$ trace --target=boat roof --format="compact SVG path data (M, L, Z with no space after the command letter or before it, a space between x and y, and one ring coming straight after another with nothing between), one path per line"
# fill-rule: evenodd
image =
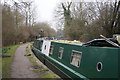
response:
M76 40L73 41L69 41L69 40L48 40L53 42L56 42L56 43L64 43L64 44L78 45L78 46L94 46L94 47L114 47L117 48L114 44L118 44L119 46L120 44L116 43L116 40L114 41L113 38L107 38L109 41L106 41L104 38L94 39L93 40L84 43ZM37 40L44 40L44 39L37 39ZM104 45L105 42L107 45ZM90 45L94 43L94 45ZM110 42L111 41L111 42Z

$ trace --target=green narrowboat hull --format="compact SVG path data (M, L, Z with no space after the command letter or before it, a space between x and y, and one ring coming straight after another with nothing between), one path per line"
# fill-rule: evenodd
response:
M62 71L57 75L63 76L60 74L64 74L63 78L66 77L74 79L80 79L78 78L85 79L100 79L104 80L109 79L117 80L120 79L120 68L119 70L120 64L119 65L120 59L119 60L120 55L120 48L104 47L89 47L77 45L69 44L65 43L51 42L51 46L52 45L54 46L53 51L53 53L48 56L47 56L41 52L41 48L40 45L44 42L41 40L35 40L34 44L32 48L32 49L37 57L45 64L48 66L51 65L55 67L56 67L57 70ZM80 66L78 67L75 66L70 63L72 53L72 49L73 50L77 51L82 52L82 58L81 56ZM64 49L62 57L62 59L58 58L58 54L60 46L61 47L65 48ZM102 63L102 67L101 71L98 71L97 69L98 65L97 65L99 62ZM47 64L45 63L49 63L49 65Z

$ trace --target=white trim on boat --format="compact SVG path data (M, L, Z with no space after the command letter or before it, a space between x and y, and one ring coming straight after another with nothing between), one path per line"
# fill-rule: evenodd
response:
M44 39L42 47L42 51L41 52L47 56L49 56L50 44L51 46L51 41L45 40Z

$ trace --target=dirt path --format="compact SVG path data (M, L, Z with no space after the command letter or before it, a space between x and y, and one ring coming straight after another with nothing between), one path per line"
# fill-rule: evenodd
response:
M11 75L10 74L11 78L39 78L39 75L31 70L31 68L32 64L26 56L24 56L26 52L26 46L29 44L25 44L21 46L16 50L16 51L14 55L14 57L13 61L11 65L10 73Z

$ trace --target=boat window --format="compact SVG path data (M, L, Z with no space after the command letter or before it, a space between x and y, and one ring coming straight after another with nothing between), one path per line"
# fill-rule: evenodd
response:
M50 48L49 53L52 54L53 54L53 45L51 45Z
M42 49L43 41L42 43L41 41L40 46L40 52Z
M62 59L63 52L64 48L62 47L59 48L58 58L61 59Z
M46 50L46 46L45 44L44 50Z
M81 58L82 54L83 53L78 51L72 50L71 60L71 64L77 67L81 66L80 65Z
M98 62L97 65L97 71L100 72L101 71L103 66L102 63L103 62Z
M36 41L36 48L40 47L39 46L39 41Z

